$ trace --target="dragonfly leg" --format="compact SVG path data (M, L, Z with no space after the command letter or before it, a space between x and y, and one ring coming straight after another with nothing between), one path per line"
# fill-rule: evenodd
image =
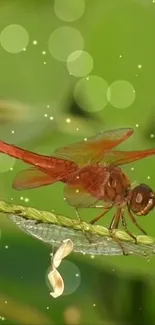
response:
M107 208L106 208L104 212L90 221L90 222L88 223L93 224L95 223L99 220L106 214L110 211L111 207L111 206Z
M77 208L75 208L75 210L76 216L80 224L82 221L82 220L80 216Z
M147 234L144 229L139 226L134 217L129 208L128 206L128 213L129 215L131 220L134 224L143 234L147 235Z
M121 217L122 225L124 227L125 231L130 237L134 239L136 245L137 243L137 238L128 230L126 221L123 215L123 213Z
M75 208L76 215L79 222L80 225L82 222L82 220L80 216L77 208ZM89 236L87 232L82 228L82 230L88 240L91 245L92 241Z
M127 256L128 254L124 249L123 245L122 244L119 239L117 239L113 233L113 230L118 228L119 222L120 222L120 218L122 213L122 209L120 208L118 208L115 214L109 227L110 234L113 240L118 244L121 249L123 253L123 255Z

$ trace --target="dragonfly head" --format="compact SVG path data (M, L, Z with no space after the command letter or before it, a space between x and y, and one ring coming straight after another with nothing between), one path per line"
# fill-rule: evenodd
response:
M131 211L137 215L146 215L152 210L155 205L155 194L149 186L145 184L140 184L134 188L131 192L129 203L128 202Z

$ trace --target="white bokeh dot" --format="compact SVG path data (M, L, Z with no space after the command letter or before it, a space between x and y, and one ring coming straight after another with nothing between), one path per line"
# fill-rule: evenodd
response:
M6 172L10 170L10 168L12 168L15 163L15 158L8 156L4 154L0 153L0 173L2 173Z
M85 110L90 112L94 112L102 110L107 104L108 103L107 96L108 84L106 80L105 80L101 77L93 75L91 75L91 76L80 79L76 84L74 90L74 97L79 106Z
M109 86L107 94L108 102L109 100L110 104L116 108L124 109L132 105L135 99L135 90L132 84L127 81L123 80L118 80L114 82Z
M1 32L0 37L0 41L1 45L7 52L14 53L18 53L24 50L22 49L25 48L26 48L29 42L29 37L28 33L26 29L20 25L17 25L13 24L5 27Z
M58 271L63 279L64 283L64 290L63 295L67 295L71 294L76 291L81 283L81 277L79 268L72 262L67 260L63 260L58 269ZM46 275L46 282L51 291L53 291L53 289L49 282L48 278L48 274L51 269L52 268L49 268ZM77 275L78 273L78 277Z
M84 40L80 32L76 29L72 27L67 26L63 26L55 30L50 36L48 42L48 47L49 51L54 58L58 60L63 62L67 61L68 56L73 52L77 50L83 50L84 46Z
M37 39L36 41L35 39L32 43L33 45L37 45L38 43Z
M77 20L84 14L85 8L85 1L83 0L55 0L54 7L55 13L59 19L60 19L67 22L72 22Z
M88 52L84 51L77 50L77 51L72 52L67 59L67 68L70 74L74 75L76 77L83 77L87 75L92 71L93 67L93 60L91 56Z

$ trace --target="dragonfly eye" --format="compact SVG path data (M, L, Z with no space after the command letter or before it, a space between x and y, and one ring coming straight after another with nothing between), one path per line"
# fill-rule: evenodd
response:
M149 211L151 211L155 205L155 195L150 187L145 184L140 184L132 190L130 201L129 203L131 211L138 215L145 215L149 213Z

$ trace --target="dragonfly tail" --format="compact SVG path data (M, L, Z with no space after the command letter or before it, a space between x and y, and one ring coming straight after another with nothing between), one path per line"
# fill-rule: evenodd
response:
M26 163L30 164L34 166L38 166L43 168L46 162L46 167L47 165L47 160L48 162L51 158L52 157L40 155L24 149L18 147L11 144L6 143L2 141L0 141L0 152L8 155L17 159L21 160Z

